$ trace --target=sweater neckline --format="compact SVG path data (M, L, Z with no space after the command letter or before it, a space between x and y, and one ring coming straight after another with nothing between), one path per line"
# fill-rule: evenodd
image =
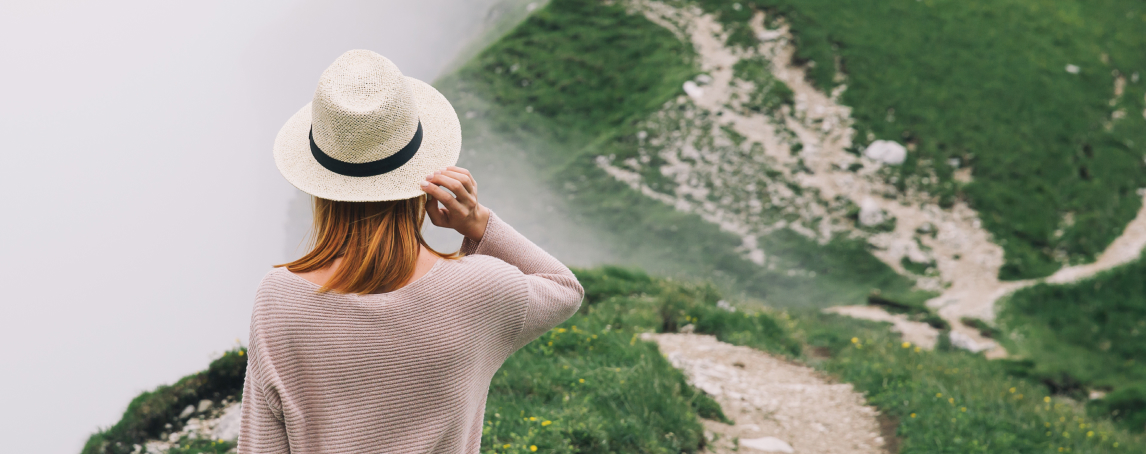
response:
M424 285L442 264L448 260L439 257L429 270L422 276L405 286L390 292L364 295L355 293L339 294L337 295L369 299L380 298L382 299L395 297L405 292ZM285 267L277 268L291 277L291 278L301 282L310 287L315 291L319 290L321 286L310 281L286 269Z

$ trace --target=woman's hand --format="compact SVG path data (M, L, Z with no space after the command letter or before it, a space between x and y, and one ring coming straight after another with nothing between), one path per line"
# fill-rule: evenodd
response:
M478 203L476 188L477 184L468 170L453 165L426 177L421 184L423 190L432 198L426 202L426 212L435 226L453 229L472 241L480 241L484 235L491 211ZM439 208L439 201L445 208ZM443 186L451 192L446 191Z

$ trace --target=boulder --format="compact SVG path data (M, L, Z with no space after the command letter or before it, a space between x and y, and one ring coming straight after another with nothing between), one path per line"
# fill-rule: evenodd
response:
M763 437L752 439L741 439L739 442L740 447L744 447L761 451L768 452L795 453L793 447L784 441L774 437Z
M884 140L876 140L869 145L863 152L864 156L870 159L891 165L900 165L905 161L907 152L906 148L897 142Z

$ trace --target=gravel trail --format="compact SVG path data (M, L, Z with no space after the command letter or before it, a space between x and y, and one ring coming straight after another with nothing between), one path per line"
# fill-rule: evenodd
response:
M849 384L833 383L810 367L779 359L755 349L733 345L716 340L714 336L693 334L647 334L641 337L656 342L672 364L685 373L690 383L704 391L720 403L726 415L736 423L732 425L702 419L710 440L706 453L754 452L837 453L886 453L885 443L875 409L866 405L864 397Z

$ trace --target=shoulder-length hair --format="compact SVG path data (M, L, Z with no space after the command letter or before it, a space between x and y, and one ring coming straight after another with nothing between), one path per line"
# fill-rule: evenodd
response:
M407 283L413 274L420 248L424 246L439 258L456 259L459 253L443 254L429 247L421 233L425 213L426 195L409 199L379 202L345 202L313 197L313 228L309 237L311 250L300 259L276 267L284 266L291 272L301 273L323 269L339 257L344 258L336 271L319 291L366 294L393 291Z

